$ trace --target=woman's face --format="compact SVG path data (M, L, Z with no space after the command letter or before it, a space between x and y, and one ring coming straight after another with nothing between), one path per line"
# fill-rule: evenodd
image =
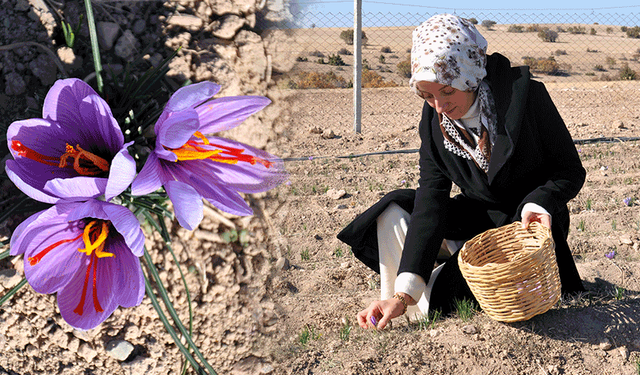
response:
M466 114L475 101L476 91L461 91L449 86L427 81L418 81L416 86L419 96L426 100L428 104L440 114L446 114L451 120L457 120Z

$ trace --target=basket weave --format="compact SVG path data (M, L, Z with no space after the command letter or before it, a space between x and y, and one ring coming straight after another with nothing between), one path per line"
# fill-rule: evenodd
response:
M561 287L555 253L555 245L549 229L536 222L531 223L528 229L522 229L520 221L481 233L465 243L459 254L458 261L460 269L470 288L483 310L493 319L504 322L522 321L547 311L559 300Z

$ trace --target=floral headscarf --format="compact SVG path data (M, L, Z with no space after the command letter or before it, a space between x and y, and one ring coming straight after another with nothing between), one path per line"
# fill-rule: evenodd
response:
M468 20L449 14L440 14L432 17L416 28L413 33L413 45L411 55L411 62L412 74L409 85L417 94L416 83L420 81L433 82L450 86L462 91L468 91L475 90L486 75L486 57L487 41Z

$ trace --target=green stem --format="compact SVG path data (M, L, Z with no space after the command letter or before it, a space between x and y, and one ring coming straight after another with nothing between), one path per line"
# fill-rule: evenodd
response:
M18 290L24 286L27 282L26 278L23 278L17 285L8 292L1 298L0 299L0 306L2 305L15 294Z
M149 280L145 274L145 286L147 297L148 295L153 306L157 312L160 319L164 325L168 333L170 334L174 341L185 357L194 368L197 369L198 373L202 374L205 372L188 350L182 343L176 333L174 328L169 322L166 316L162 310L154 293L151 287ZM150 268L154 267L152 263L149 267Z
M162 299L171 317L187 342L191 347L198 358L212 375L217 375L217 374L203 356L198 348L193 342L189 334L184 326L181 322L169 298L166 290L160 279L156 269L152 261L151 257L146 248L145 247L144 258L152 275Z
M96 29L91 0L84 0L85 8L86 10L91 44L93 56L95 73L96 73L97 87L99 93L102 94L103 92L102 68L101 59L100 55Z

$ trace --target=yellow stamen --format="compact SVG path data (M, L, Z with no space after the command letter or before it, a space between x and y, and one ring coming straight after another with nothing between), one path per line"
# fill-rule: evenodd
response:
M92 230L97 221L92 221L84 228L83 239L85 245L85 249L78 249L78 251L90 256L95 249L95 254L98 258L107 257L112 257L116 256L112 253L104 252L104 245L109 233L109 227L106 221L101 221L101 227L98 232L96 237L96 231Z

